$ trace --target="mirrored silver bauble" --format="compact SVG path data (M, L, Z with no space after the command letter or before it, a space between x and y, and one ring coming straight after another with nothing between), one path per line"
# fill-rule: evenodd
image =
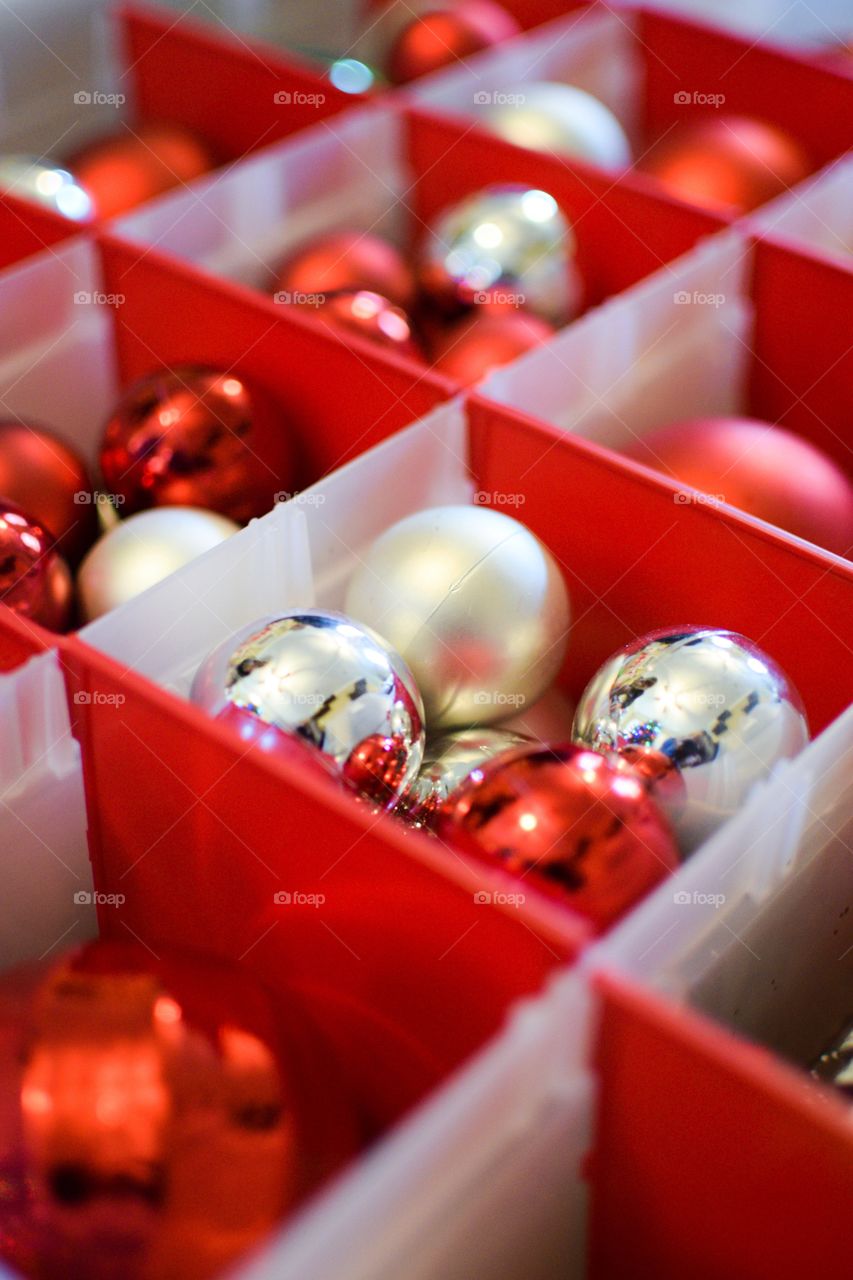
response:
M0 156L0 189L6 193L41 205L73 221L87 223L94 218L94 204L86 191L67 170L31 156L13 154Z
M428 731L499 722L532 705L558 674L566 648L570 617L569 596L558 565L546 547L520 522L489 507L460 505L426 509L400 521L385 532L364 555L347 591L346 612L378 631L409 664L425 703Z
M402 799L396 812L419 825L429 825L435 817L440 806L471 774L476 768L504 752L532 741L523 735L502 728L472 727L448 733L427 744L420 772Z
M271 725L312 745L332 763L337 774L346 782L381 803L389 803L408 787L419 769L424 749L423 709L417 687L406 665L376 633L341 614L304 608L252 623L213 651L198 670L190 693L193 700L217 717L228 703L249 711Z
M579 701L574 727L574 740L602 752L618 752L642 764L644 755L657 762L651 770L643 770L652 781L656 798L669 815L683 853L689 853L740 807L753 785L767 776L778 761L794 755L809 741L807 723L799 696L779 667L757 645L734 632L685 626L644 636L609 658L588 686ZM672 786L672 775L676 774L681 785Z
M553 197L546 191L515 185L495 185L470 196L444 211L435 221L420 254L420 274L423 287L443 305L467 305L493 300L523 307L555 325L564 324L576 314L582 290L575 258L576 240L568 219Z
M631 164L631 146L619 120L598 98L575 86L553 82L520 83L503 93L490 95L492 100L480 108L489 126L503 138L519 146L577 159L610 170L623 170Z

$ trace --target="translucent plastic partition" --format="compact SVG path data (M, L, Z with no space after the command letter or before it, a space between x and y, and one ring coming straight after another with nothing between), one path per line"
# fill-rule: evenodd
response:
M810 252L830 260L840 267L853 271L853 156L846 156L794 192L787 194L756 213L751 221L756 230L801 251Z

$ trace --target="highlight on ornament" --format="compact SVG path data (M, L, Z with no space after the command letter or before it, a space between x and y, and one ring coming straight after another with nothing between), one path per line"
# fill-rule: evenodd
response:
M474 95L476 113L491 130L513 144L546 153L576 160L615 172L627 169L632 164L632 148L624 128L614 113L594 95L574 85L547 81L530 81L510 85L495 94Z

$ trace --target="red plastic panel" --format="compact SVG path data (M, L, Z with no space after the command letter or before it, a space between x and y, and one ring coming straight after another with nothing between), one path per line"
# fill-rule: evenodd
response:
M235 37L223 29L221 35L211 24L144 6L130 5L123 10L126 57L139 115L153 119L165 119L195 129L217 149L221 160L231 159L289 135L361 100L356 96L343 93L269 46Z
M56 645L57 637L40 626L25 619L4 605L0 604L0 672L7 672L21 665L35 654Z
M850 1207L853 1196L853 1140L846 1109L818 1097L766 1051L750 1046L691 1012L680 1010L609 974L597 982L604 1003L596 1056L600 1082L595 1154L590 1164L592 1188L589 1277L593 1280L645 1275L660 1280L730 1280L788 1280L846 1274L850 1268Z
M0 195L0 270L65 239L82 231L81 225L37 205L8 195Z
M428 224L437 213L464 196L494 182L524 183L547 190L560 203L575 227L578 243L577 260L586 285L586 301L589 306L631 285L693 247L697 240L724 226L722 219L640 189L630 176L620 180L577 164L569 167L559 159L520 148L460 124L417 111L409 115L410 152L417 179L408 199L420 221Z
M512 508L559 558L571 592L574 622L562 681L576 698L601 663L623 643L654 628L685 623L714 625L738 630L760 644L782 665L802 693L813 733L821 730L853 700L853 679L849 659L849 627L853 612L853 564L795 544L783 534L764 531L750 517L728 514L707 505L677 502L678 482L656 478L598 446L475 398L470 403L473 469L480 490L499 495L523 495L523 505Z

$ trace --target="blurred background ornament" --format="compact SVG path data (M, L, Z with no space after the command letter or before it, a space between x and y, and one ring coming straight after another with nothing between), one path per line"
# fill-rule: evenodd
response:
M57 549L71 565L75 566L98 534L95 494L87 466L81 457L54 432L28 422L8 421L0 423L0 493L29 513L54 536Z
M69 158L68 164L77 181L90 197L97 217L103 219L112 218L177 186L186 185L214 167L215 159L205 142L189 130L177 124L141 121L132 126L125 124L122 132L87 144Z
M548 339L556 331L548 322L518 307L492 305L485 303L444 328L432 345L433 368L465 386L474 385L495 369L511 362Z
M377 293L364 290L357 290L325 295L323 302L303 304L302 309L325 325L341 332L342 336L349 333L357 335L388 350L410 359L423 359L408 314Z
M73 594L71 575L67 564L57 550L52 534L37 520L15 504L0 496L0 602L24 618L38 623L50 630L60 632L67 630L72 620Z
M627 169L632 161L631 146L622 125L608 107L593 95L573 85L544 81L520 82L499 93L488 93L488 103L478 104L478 110L491 130L513 144L617 171Z
M400 250L390 241L376 234L358 229L344 230L324 233L301 245L290 253L279 267L276 288L282 302L304 303L344 291L367 290L380 295L405 311L409 311L415 302L416 285L413 271Z
M395 84L403 84L443 67L454 64L484 49L490 48L519 34L520 28L514 17L494 0L415 0L400 7L405 13L407 21L398 31L387 53L386 69L389 80Z
M12 154L0 156L0 190L13 196L36 203L75 222L88 223L95 217L95 211L92 199L75 176L66 169L36 157Z

